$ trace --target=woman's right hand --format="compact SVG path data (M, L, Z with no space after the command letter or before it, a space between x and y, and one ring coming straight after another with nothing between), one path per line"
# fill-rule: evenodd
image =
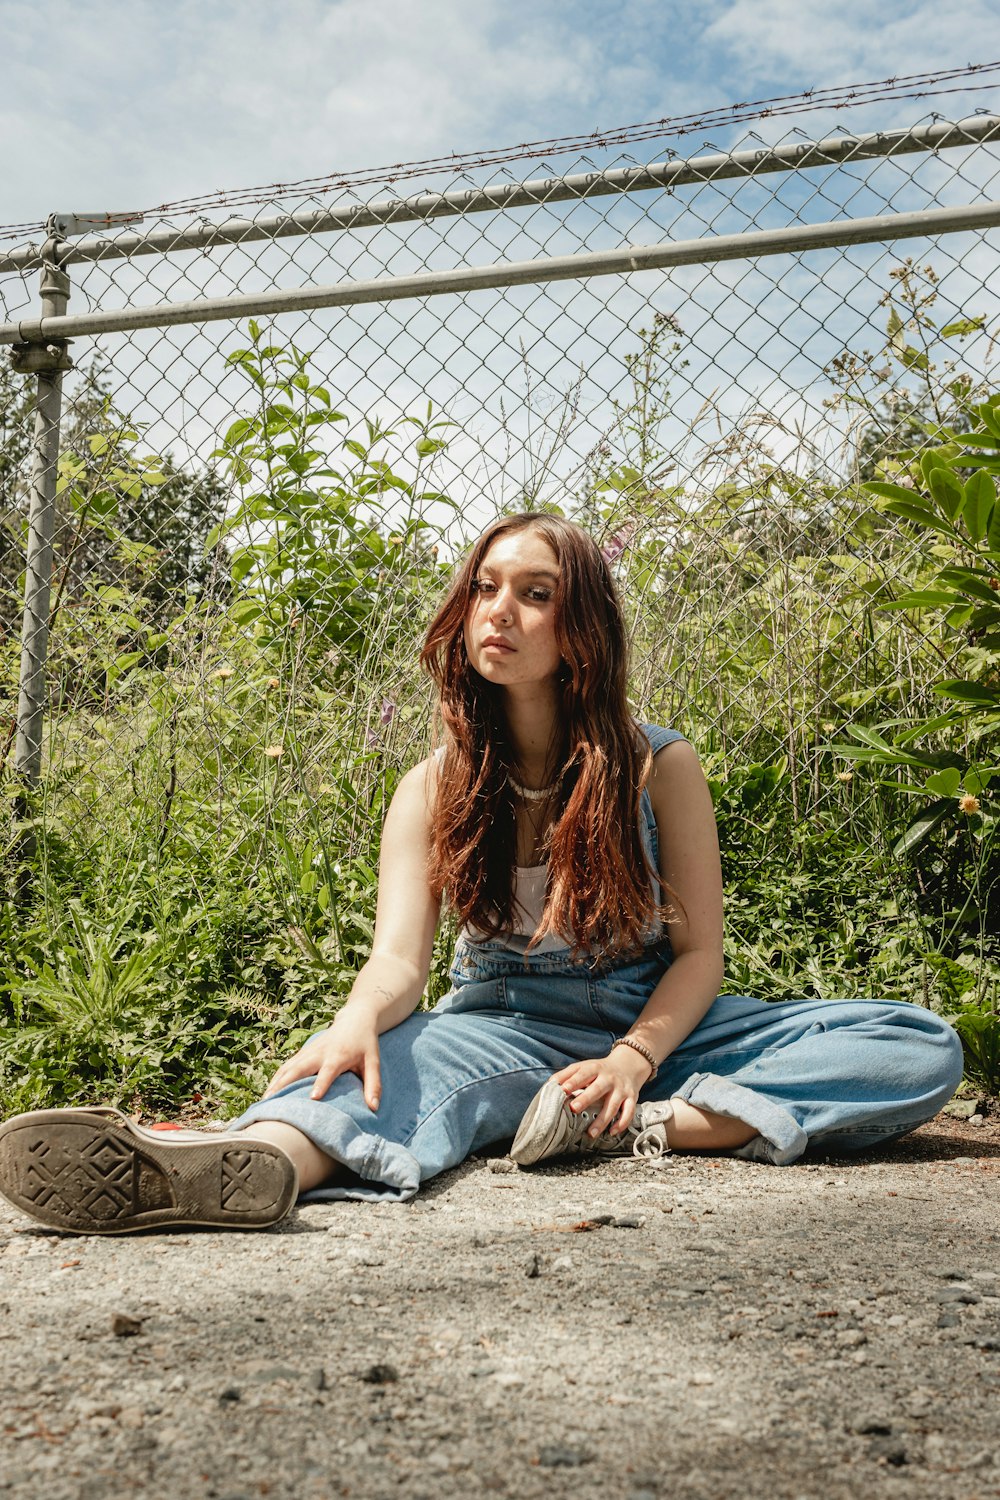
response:
M373 1020L361 1012L353 1012L346 1005L328 1029L312 1038L278 1068L262 1097L266 1099L299 1079L317 1075L310 1099L321 1099L335 1079L345 1072L353 1072L362 1080L365 1101L372 1112L378 1109L381 1090L378 1033Z

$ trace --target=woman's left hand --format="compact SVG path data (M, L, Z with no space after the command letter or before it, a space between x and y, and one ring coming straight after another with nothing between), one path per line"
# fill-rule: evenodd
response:
M587 1133L593 1138L609 1129L614 1136L623 1133L632 1121L639 1092L653 1072L648 1061L632 1047L618 1046L605 1058L587 1060L572 1064L554 1074L553 1079L562 1086L567 1095L570 1109L575 1113L600 1105L598 1117Z

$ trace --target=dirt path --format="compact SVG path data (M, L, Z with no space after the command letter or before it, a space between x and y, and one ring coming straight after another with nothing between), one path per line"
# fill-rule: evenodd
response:
M853 1163L837 1159L779 1170L733 1159L675 1158L665 1163L562 1163L522 1174L503 1160L476 1159L432 1185L410 1206L306 1205L279 1229L256 1234L163 1234L118 1240L57 1237L0 1208L2 1338L0 1495L60 1500L146 1495L162 1500L310 1497L577 1497L581 1500L834 1500L851 1495L970 1500L1000 1495L1000 1127L941 1118L888 1152Z

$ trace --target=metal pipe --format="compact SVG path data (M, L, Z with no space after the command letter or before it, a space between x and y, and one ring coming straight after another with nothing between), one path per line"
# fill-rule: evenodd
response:
M589 253L416 274L409 276L261 293L20 321L0 326L0 343L30 342L184 324L192 324L301 310L384 302L508 286L592 277L741 259L990 228L1000 224L1000 201L981 204L841 221Z
M145 235L126 233L114 238L94 236L79 240L68 250L64 264L127 258L370 227L658 189L669 192L680 186L846 162L952 148L1000 137L1000 116L986 115L956 123L940 122L907 130L835 137L759 149L514 183L436 193L250 219L232 219L221 223L199 222L182 229L158 228ZM41 251L33 244L0 254L0 272L24 272L41 264Z
M43 720L46 701L46 677L55 504L60 438L63 371L71 366L63 343L57 342L15 351L15 368L37 371L37 392L31 479L15 760L16 773L22 786L28 790L38 781L41 765ZM59 263L63 241L48 239L41 281L42 322L57 321L65 312L70 287L69 278Z

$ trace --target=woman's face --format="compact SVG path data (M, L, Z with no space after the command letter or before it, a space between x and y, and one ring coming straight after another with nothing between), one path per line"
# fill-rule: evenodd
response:
M558 559L548 542L533 526L500 536L488 547L473 581L473 591L465 623L465 644L470 664L484 679L505 687L541 682L556 676L562 659L555 635L555 595L559 571Z

